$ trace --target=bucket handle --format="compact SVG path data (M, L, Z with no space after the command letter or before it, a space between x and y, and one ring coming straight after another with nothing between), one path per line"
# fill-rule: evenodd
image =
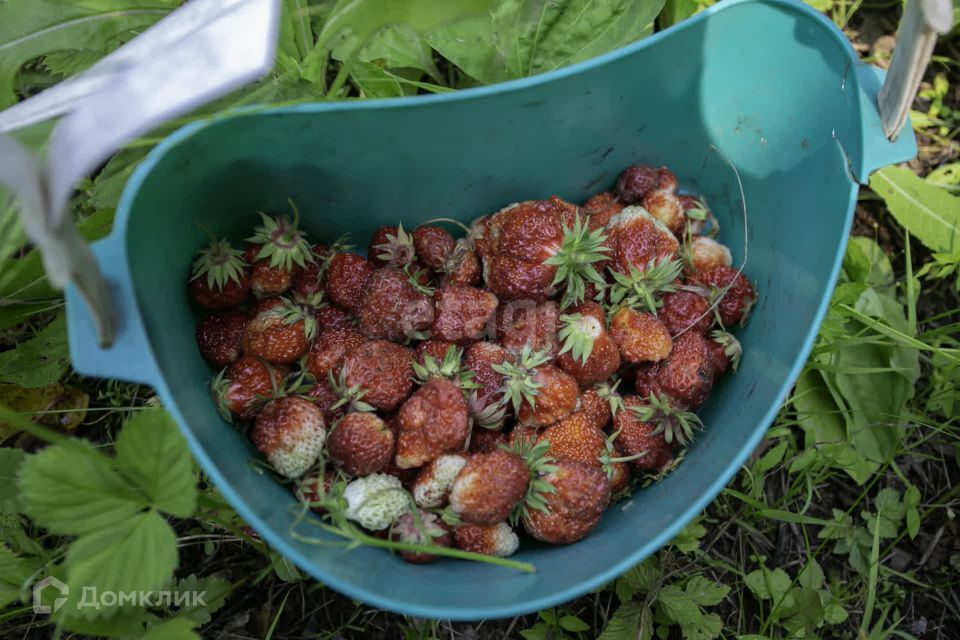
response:
M97 168L125 144L169 120L189 112L268 73L274 65L279 25L279 0L194 0L176 11L78 78L0 113L0 131L66 112L51 134L45 166L13 138L0 132L0 182L10 186L19 201L19 210L27 236L39 248L50 283L61 288L72 281L91 312L100 346L107 349L115 342L117 327L110 292L94 255L76 229L69 214L69 202L77 182Z
M897 138L905 123L908 112L916 94L926 68L930 61L938 36L951 30L953 15L951 0L907 0L897 33L895 50L884 81L877 98L884 133L891 142Z

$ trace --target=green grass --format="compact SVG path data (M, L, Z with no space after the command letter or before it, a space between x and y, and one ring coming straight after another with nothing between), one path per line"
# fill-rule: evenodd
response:
M270 638L539 639L716 638L957 638L960 621L960 534L954 513L960 500L960 287L956 256L922 232L923 198L935 198L942 213L960 217L960 206L942 196L960 192L960 102L957 37L942 38L914 111L920 154L907 168L925 181L913 206L892 203L864 188L841 282L806 370L758 449L712 505L671 544L612 584L562 606L509 620L460 623L411 619L364 607L308 579L258 539L192 464L178 435L147 387L79 377L69 369L61 321L62 299L47 283L4 198L0 202L0 419L0 636L26 638L119 635L159 638L216 637ZM413 26L401 46L331 48L326 25L345 21L355 33L376 34L381 17L367 12L344 17L341 3L287 0L281 58L271 78L207 108L206 112L240 104L386 96L450 90L497 78L470 78L464 51L449 51L447 60L423 45L430 30L483 1L440 9ZM169 557L157 552L127 559L158 583L208 590L207 604L190 609L160 604L131 611L137 630L124 630L124 621L102 615L83 620L38 616L30 611L29 586L42 576L88 569L86 551L105 527L132 531L141 522ZM50 40L46 54L19 61L10 79L19 100L74 73L134 34L120 24L108 37ZM188 116L132 144L77 190L75 212L88 238L105 234L122 185L145 151ZM818 7L845 29L866 60L882 63L889 57L882 36L894 33L899 3L828 1ZM20 36L41 31L61 16L53 2L34 14L28 0L0 1L0 21ZM148 433L168 456L162 466L135 457L130 448ZM515 76L559 64L518 46ZM669 25L707 4L670 0L659 22ZM85 493L72 468L98 473L100 484ZM50 127L38 126L20 136L36 147ZM181 484L176 496L160 490L153 479ZM79 505L88 508L87 520L62 517ZM0 42L0 74L14 60ZM661 5L652 2L632 8L655 15ZM130 7L179 3L130 0ZM25 459L32 461L21 474L19 490L13 478ZM92 15L111 3L87 2ZM573 32L559 35L588 38L596 34ZM84 529L94 518L102 528ZM630 4L609 0L596 6Z

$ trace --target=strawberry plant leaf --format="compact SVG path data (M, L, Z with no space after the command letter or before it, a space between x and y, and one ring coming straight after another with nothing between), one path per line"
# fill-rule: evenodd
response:
M433 59L433 53L428 43L417 31L407 24L385 25L375 33L358 54L357 59L363 62L376 62L387 68L404 68L422 71L438 82L443 81Z
M791 585L791 579L785 571L779 568L771 570L764 567L747 574L744 580L745 584L757 598L773 600L775 602L781 601Z
M191 604L180 608L177 613L177 617L186 617L195 625L204 625L211 621L211 614L221 608L232 589L231 583L216 576L198 577L192 574L186 578L179 580L177 586L177 593L192 593L201 594L205 606Z
M0 447L0 512L7 513L19 513L22 508L22 504L19 498L16 483L16 478L26 454L20 449Z
M32 338L18 344L16 348L0 354L0 382L9 382L25 388L41 387L51 385L61 378L68 366L69 362L65 316L61 313L57 318Z
M11 603L20 600L24 586L28 584L31 577L40 567L39 559L20 557L4 545L0 543L0 609Z
M723 600L730 591L730 587L726 585L719 585L701 576L692 576L685 586L685 590L688 596L696 603L701 606L714 606Z
M80 602L84 586L95 586L101 594L112 591L117 593L144 592L162 587L169 582L177 562L176 535L168 523L153 510L139 513L109 527L83 535L72 543L66 557L67 583L70 588L67 606ZM82 616L93 617L99 609L82 607L77 610ZM121 609L124 603L117 603Z
M189 517L196 508L196 484L192 461L185 440L173 420L166 411L160 408L150 408L139 412L125 425L116 442L117 461L122 467L126 475L137 482L157 509L178 517Z
M947 191L920 178L912 170L896 167L885 167L871 176L870 185L885 201L892 215L912 234L931 250L960 256L960 198L951 195Z
M194 630L195 624L193 621L178 616L150 628L145 634L141 636L141 640L200 640L201 636Z
M24 459L18 477L18 483L25 513L40 525L54 533L67 534L82 534L112 527L130 519L147 505L146 497L130 487L128 482L112 467L109 459L98 452L89 443L79 440L69 445L53 445Z
M627 602L618 608L608 622L598 640L651 640L653 633L653 623L650 608L643 603L637 602Z

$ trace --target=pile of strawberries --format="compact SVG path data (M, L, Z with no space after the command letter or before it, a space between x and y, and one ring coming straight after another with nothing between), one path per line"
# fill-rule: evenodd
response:
M714 240L717 224L701 199L677 193L677 178L667 169L632 165L621 174L614 191L597 194L580 207L558 198L512 204L467 226L460 240L435 223L408 231L400 226L376 230L364 257L341 244L310 244L294 218L264 216L243 251L218 238L199 252L188 286L194 301L211 312L197 322L196 337L201 355L219 371L212 381L212 393L224 418L244 429L278 475L293 479L298 499L327 518L336 512L363 529L398 542L505 556L518 549L517 529L548 543L572 543L589 534L609 504L670 470L702 424L694 411L706 401L717 378L740 361L740 344L726 329L744 324L757 297L748 279L732 266L729 249ZM408 550L401 553L408 562L428 562L434 554Z

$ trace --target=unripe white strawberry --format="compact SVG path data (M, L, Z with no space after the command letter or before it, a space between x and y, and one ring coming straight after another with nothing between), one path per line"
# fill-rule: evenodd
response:
M424 467L414 483L412 491L415 502L420 508L430 508L441 507L446 504L450 491L458 474L466 463L466 457L456 454L440 455Z
M695 237L689 247L689 256L694 272L704 272L714 267L719 266L729 267L732 263L732 257L729 249L724 245L709 237L703 236Z
M259 450L266 456L269 463L282 475L289 478L295 478L301 475L316 463L325 443L326 431L322 412L312 403L300 397L290 396L276 399L267 404L258 414L252 434L252 440Z
M346 517L369 530L376 531L386 529L401 516L410 511L410 503L408 495L397 478L386 474L378 473L352 480L344 489L343 497L347 503Z
M510 526L505 521L492 525L483 525L465 524L458 527L454 532L455 546L460 549L466 551L501 557L511 556L519 548L519 538Z

